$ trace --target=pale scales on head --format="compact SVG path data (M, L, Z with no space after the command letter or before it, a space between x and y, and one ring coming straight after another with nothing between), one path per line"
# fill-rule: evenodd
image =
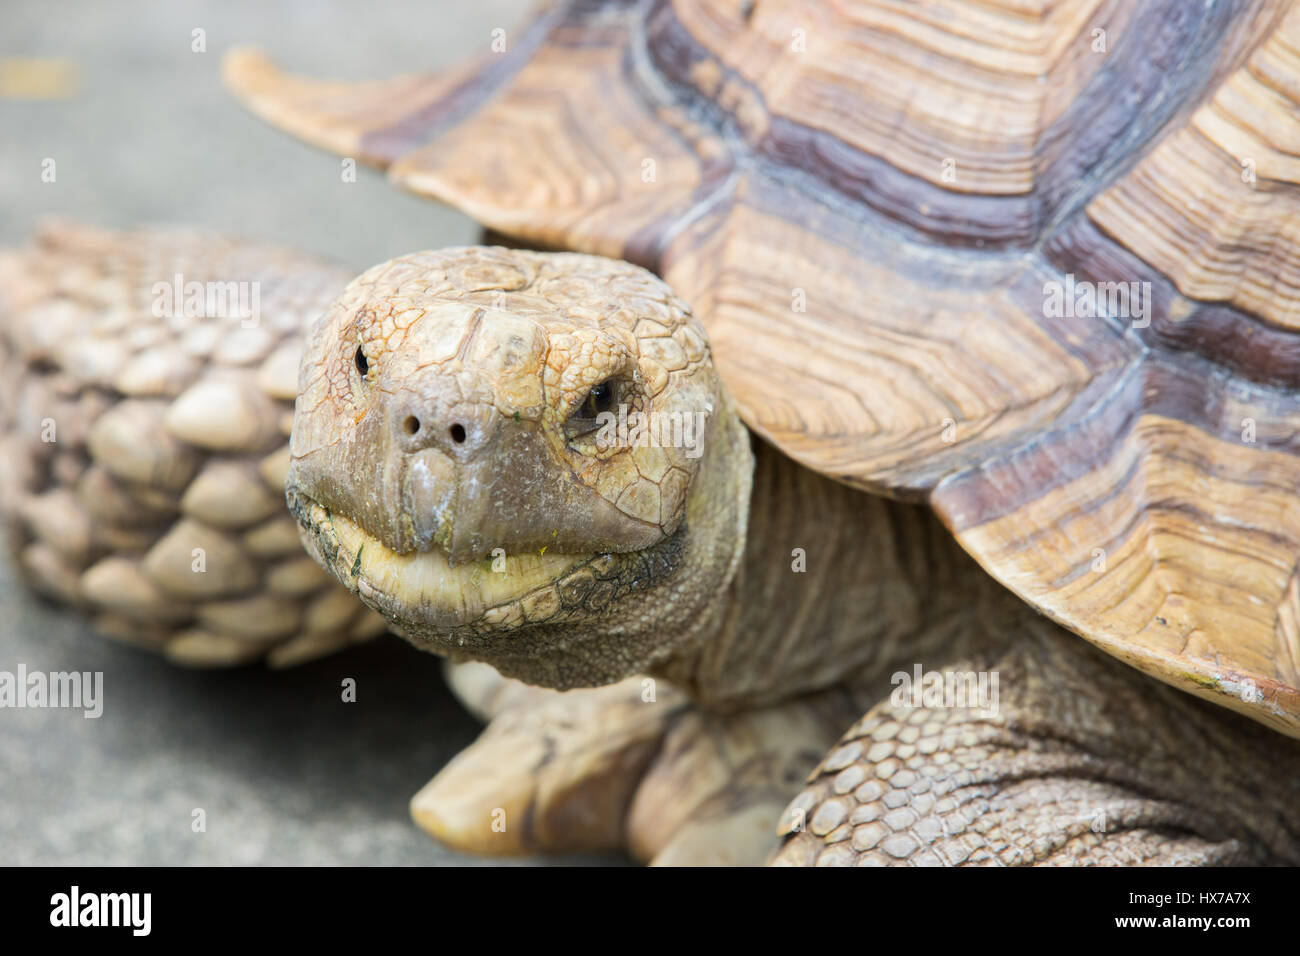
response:
M739 505L725 483L711 477L707 493L696 492L704 443L732 444L739 432L718 392L705 338L683 303L660 281L636 266L580 255L474 248L412 254L374 268L354 281L314 328L303 362L288 484L290 506L303 524L308 549L408 636L456 656L485 655L504 671L539 681L555 667L569 670L564 686L591 680L628 661L665 655L653 626L681 592L705 593L701 582L687 587L664 577L684 560L700 563L700 582L725 575L735 556L705 570L704 555L729 546L730 534L690 548L684 543L692 508L697 521ZM596 387L607 389L608 414L699 418L702 423L696 446L602 438L584 408ZM587 661L562 649L620 628L640 632L646 648L611 646ZM508 632L526 622L533 630L525 640ZM714 455L712 471L730 470L734 464ZM640 589L647 591L628 604L621 598Z

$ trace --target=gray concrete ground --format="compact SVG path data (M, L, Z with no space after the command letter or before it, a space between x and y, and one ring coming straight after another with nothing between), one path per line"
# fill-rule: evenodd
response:
M43 604L23 589L7 566L0 566L0 669L104 671L105 710L98 721L69 710L0 710L0 864L473 864L427 840L406 817L407 799L478 731L448 693L437 661L391 637L288 673L249 668L226 672L181 672L156 657L97 638L76 614ZM192 224L302 247L360 269L401 253L474 240L476 226L456 213L400 193L369 171L350 184L340 181L338 160L300 145L244 114L218 83L220 54L233 43L256 42L302 73L348 79L439 68L489 43L492 28L514 29L525 17L526 0L328 2L190 3L84 0L4 0L0 7L0 57L64 57L76 68L80 87L72 98L46 101L0 99L0 243L19 242L43 216L58 214L112 227L152 222ZM343 677L357 678L358 702L342 704L339 689ZM41 182L42 161L56 159L57 182ZM206 30L206 53L191 52L194 29ZM205 810L207 832L194 833L193 810Z

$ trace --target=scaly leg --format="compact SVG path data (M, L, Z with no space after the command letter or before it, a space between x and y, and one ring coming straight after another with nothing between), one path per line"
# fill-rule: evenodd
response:
M777 846L775 823L782 808L854 712L854 698L844 690L827 691L771 707L731 714L706 713L691 706L682 694L662 680L653 683L654 700L649 700L647 678L634 677L613 686L560 693L504 679L483 664L449 666L451 686L471 711L489 722L481 737L440 772L412 801L412 814L419 825L441 842L462 851L495 855L600 849L625 850L637 859L657 864L760 865Z
M942 670L999 674L997 714L982 706L908 706L915 701L880 701L844 735L781 818L787 837L773 862L786 865L1117 865L1257 864L1300 861L1300 741L1285 738L1240 716L1152 680L1045 621L1027 614L1006 623L1019 634L1011 643Z

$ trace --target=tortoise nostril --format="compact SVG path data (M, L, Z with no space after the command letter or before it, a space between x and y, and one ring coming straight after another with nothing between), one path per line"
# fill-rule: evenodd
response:
M450 426L450 436L455 443L460 444L466 440L466 430L461 424L457 423Z
M420 429L420 421L414 416L407 416L403 423L404 429L408 435L415 435Z

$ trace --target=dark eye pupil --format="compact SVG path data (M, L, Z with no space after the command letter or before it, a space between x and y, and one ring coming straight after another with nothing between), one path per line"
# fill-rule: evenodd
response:
M613 404L614 396L614 388L610 383L606 382L595 386L589 391L585 406L585 411L590 418L598 414L610 410Z
M364 376L368 374L369 366L368 361L361 347L358 347L355 356L355 365L360 374Z
M611 412L618 398L618 390L615 383L607 381L592 387L585 396L580 407L573 414L574 419L581 421L589 421L598 419L600 415Z

